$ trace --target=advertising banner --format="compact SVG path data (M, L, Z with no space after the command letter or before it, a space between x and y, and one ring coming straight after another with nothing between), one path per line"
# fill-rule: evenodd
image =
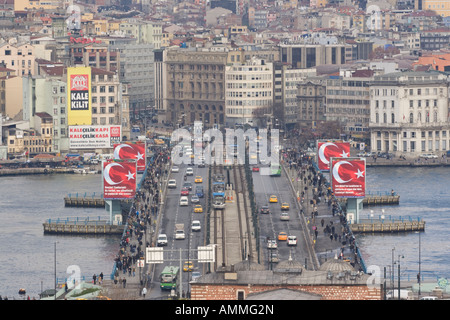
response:
M146 165L146 146L145 142L122 142L122 143L114 145L114 159L129 159L137 161L137 171L142 173L145 169Z
M345 158L350 156L350 143L341 141L318 141L317 144L318 149L317 156L318 168L322 171L326 171L330 170L329 162L331 157L340 157Z
M115 144L121 141L121 125L93 125L91 126L69 126L69 149L92 149L109 148L113 148Z
M132 160L121 160L112 159L108 160L104 160L102 164L102 175L104 199L110 200L117 199L131 199L135 197L137 185L137 174L136 161Z
M68 125L92 125L91 99L91 67L68 67L67 70L68 104Z
M365 177L366 169L366 163L364 158L330 158L330 178L333 192L336 197L351 198L365 198L366 181Z

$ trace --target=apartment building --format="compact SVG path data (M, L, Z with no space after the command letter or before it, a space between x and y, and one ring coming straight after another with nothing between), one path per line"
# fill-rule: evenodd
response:
M416 156L424 152L441 155L449 148L450 134L448 91L447 74L437 71L431 71L421 72L407 71L386 74L374 77L374 81L370 85L370 123L369 123L372 151L390 152L399 155L407 155Z
M108 44L98 43L90 43L86 44L80 43L74 43L70 45L70 57L71 65L83 65L87 67L101 68L113 72L119 72L120 68L120 53L116 51L110 51Z
M320 77L308 77L298 84L297 88L297 101L298 107L296 108L298 127L303 128L307 127L311 128L315 127L317 121L325 120L326 102L326 88L324 79Z
M92 96L91 100L92 116L92 125L121 125L121 116L118 98L121 90L119 79L116 73L97 68L92 68L91 71L92 83L91 90Z
M34 75L35 67L35 58L34 46L28 43L17 43L11 44L6 42L1 44L0 45L0 62L7 68L14 70L17 76Z

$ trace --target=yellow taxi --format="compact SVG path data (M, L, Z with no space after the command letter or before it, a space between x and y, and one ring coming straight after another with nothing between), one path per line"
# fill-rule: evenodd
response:
M289 210L290 207L289 204L284 202L284 203L281 204L281 210Z
M188 272L194 271L193 270L194 268L193 263L192 261L185 261L183 267L183 271Z
M201 176L196 176L194 182L197 183L202 183L202 181L203 181Z
M271 195L269 199L269 202L272 203L277 203L278 201L278 200L277 196L273 195Z
M200 205L195 205L194 208L194 213L202 213L203 211L202 206Z
M286 241L288 237L287 233L285 232L280 232L278 235L278 240L281 241Z

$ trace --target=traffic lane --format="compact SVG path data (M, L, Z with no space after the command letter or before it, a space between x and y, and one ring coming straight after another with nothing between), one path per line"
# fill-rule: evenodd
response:
M290 207L289 211L290 221L283 221L280 219L281 209L281 201L287 201L287 199L293 199L287 180L284 176L276 177L261 175L257 172L253 172L253 176L255 189L255 196L259 211L261 205L268 204L270 209L270 214L260 214L260 227L262 236L269 237L277 240L278 248L278 253L281 260L287 260L289 256L298 261L303 261L305 256L306 249L300 240L302 233L300 218L294 202L289 201ZM288 235L296 235L298 240L298 245L293 247L287 246L287 241L278 241L277 236L280 231L285 231ZM278 197L278 203L269 203L269 197L273 194ZM260 245L267 246L267 242L265 241ZM267 251L264 255L268 255ZM268 257L264 259L267 261Z

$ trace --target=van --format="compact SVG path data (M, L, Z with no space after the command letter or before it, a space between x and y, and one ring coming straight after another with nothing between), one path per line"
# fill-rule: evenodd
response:
M157 246L166 246L167 244L167 235L165 234L159 234L157 241Z

